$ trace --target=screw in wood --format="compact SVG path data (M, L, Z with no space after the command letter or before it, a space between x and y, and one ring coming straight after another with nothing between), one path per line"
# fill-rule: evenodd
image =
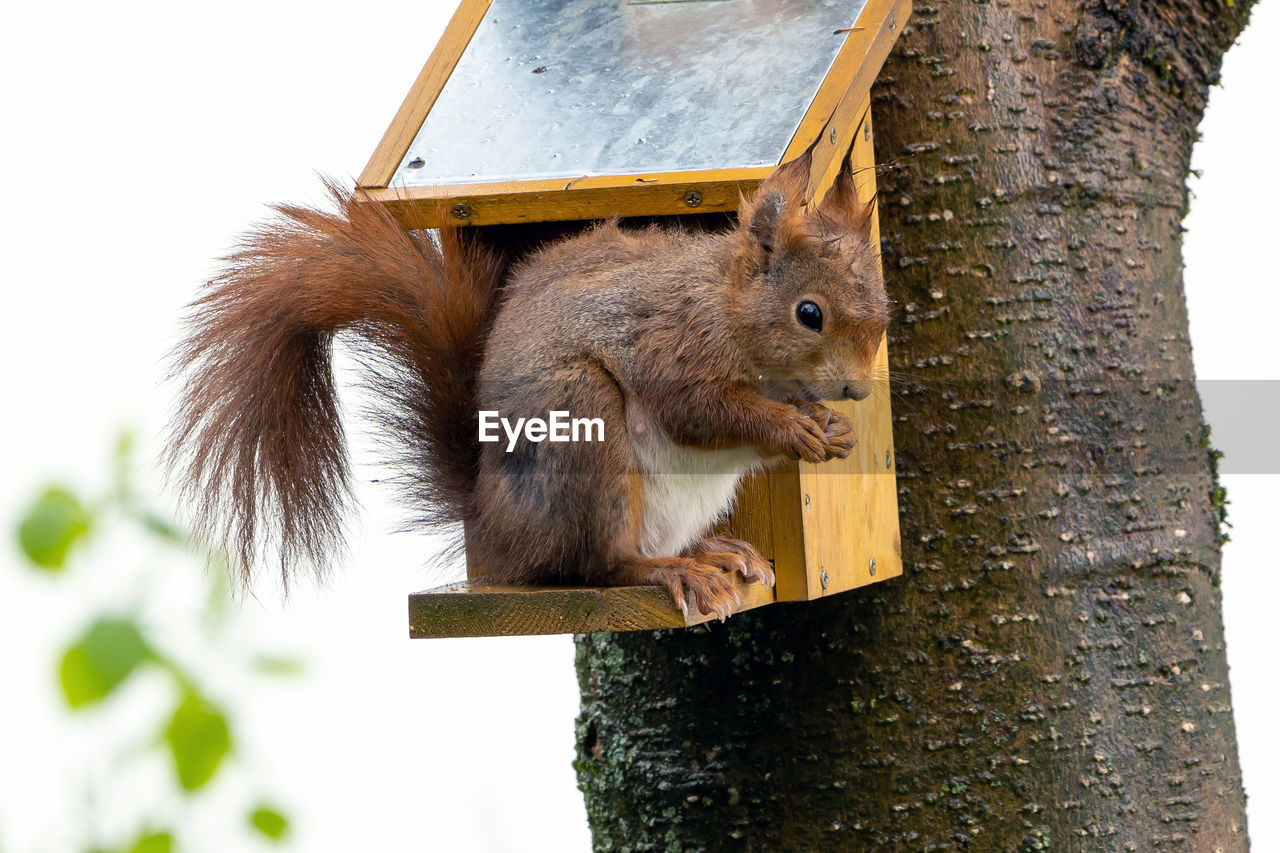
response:
M827 589L829 585L829 577L828 572L824 569L822 569L820 575L820 581L822 589Z
M698 190L689 190L684 196L684 201L686 205L692 208L695 208L701 205L703 200L702 195Z
M803 497L804 509L809 510L810 508L810 498L808 494L805 494Z
M885 465L886 469L891 468L891 452L886 449L885 458Z
M837 140L837 130L833 125L830 129L829 137L832 145L836 144Z
M451 212L452 216L458 219L465 220L472 216L474 211L466 203L457 203L452 207Z
M871 132L869 123L864 123L863 130L864 141L865 140L869 141L871 137Z
M876 573L877 565L874 557L871 557L869 561L869 574L873 577Z

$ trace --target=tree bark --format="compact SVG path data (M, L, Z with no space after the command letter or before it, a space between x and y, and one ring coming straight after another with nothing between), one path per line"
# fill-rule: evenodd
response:
M895 434L905 576L817 603L769 606L712 629L579 637L578 773L597 850L1065 849L1234 851L1248 846L1217 585L1222 502L1195 389L1181 276L1180 231L1192 143L1222 56L1247 20L1249 2L934 0L917 6L874 93L885 273L899 309L889 344L894 367L910 377L895 388Z

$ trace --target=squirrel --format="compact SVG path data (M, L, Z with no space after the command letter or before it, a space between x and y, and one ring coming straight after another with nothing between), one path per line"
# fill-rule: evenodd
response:
M875 355L889 320L888 300L868 231L872 204L859 202L848 160L822 203L803 206L811 162L808 153L773 171L741 205L736 228L702 233L658 226L633 231L612 220L537 249L512 266L460 229L408 230L383 207L327 182L337 212L280 204L277 219L248 234L191 307L187 336L175 352L175 372L184 378L165 456L194 512L195 532L227 546L244 580L267 552L278 555L284 586L301 563L323 572L342 542L341 522L349 501L349 465L330 360L335 333L350 332L357 358L380 402L373 419L394 440L405 492L421 526L434 530L465 524L468 549L494 582L519 584L662 585L686 615L688 592L701 613L725 618L737 605L734 574L772 586L773 568L751 544L708 531L731 507L739 480L769 463L789 458L815 463L848 456L856 441L849 422L819 401L865 398L875 382ZM481 410L515 420L560 412L604 422L600 441L478 440Z

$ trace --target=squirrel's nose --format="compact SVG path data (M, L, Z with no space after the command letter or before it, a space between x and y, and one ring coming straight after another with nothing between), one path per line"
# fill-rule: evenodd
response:
M844 386L843 392L845 397L859 402L869 396L870 392L870 383L863 381L852 381Z

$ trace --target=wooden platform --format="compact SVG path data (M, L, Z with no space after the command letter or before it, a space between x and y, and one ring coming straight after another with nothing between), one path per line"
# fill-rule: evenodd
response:
M410 638L431 638L528 635L644 630L686 627L717 619L700 613L690 598L687 618L673 605L667 589L656 586L596 587L552 587L492 586L470 582L461 582L409 595ZM741 602L738 612L775 602L774 590L755 582L738 581L737 587Z

